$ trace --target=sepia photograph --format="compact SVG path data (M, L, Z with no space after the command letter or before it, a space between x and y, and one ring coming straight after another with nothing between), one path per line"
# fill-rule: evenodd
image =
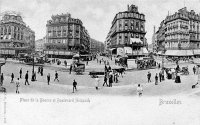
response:
M200 125L200 7L200 0L0 0L0 125L93 125Z

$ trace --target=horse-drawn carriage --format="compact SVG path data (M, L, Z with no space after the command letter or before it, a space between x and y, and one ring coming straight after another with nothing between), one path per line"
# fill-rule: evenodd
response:
M182 67L182 71L181 69L182 75L189 75L188 67Z
M137 69L149 69L155 67L156 67L156 62L153 58L147 57L144 57L136 59Z
M6 88L2 87L0 87L0 92L6 93Z
M127 61L128 57L122 57L118 56L115 60L115 63L119 64L120 66L127 67Z
M75 73L76 71L76 74L83 74L84 71L85 73L85 64L81 63L74 63L74 68L73 69Z

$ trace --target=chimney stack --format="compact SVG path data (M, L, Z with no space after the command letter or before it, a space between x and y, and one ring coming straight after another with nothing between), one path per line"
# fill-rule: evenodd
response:
M129 12L129 5L127 5L128 9Z

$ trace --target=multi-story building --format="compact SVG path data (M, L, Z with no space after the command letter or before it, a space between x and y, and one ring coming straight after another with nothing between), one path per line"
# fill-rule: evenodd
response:
M188 56L195 55L195 51L192 50L197 49L199 49L200 47L200 31L199 27L200 19L200 15L195 13L194 10L188 11L186 7L183 8L178 10L178 11L171 15L168 15L161 23L161 25L158 31L158 40L157 42L158 46L158 50L162 50L162 48L165 48L167 50L171 50L166 52L167 55L171 55L169 54L176 55L171 53L173 53L178 52L179 49L179 53L182 52L181 56L182 55Z
M2 19L0 23L0 36L1 34L0 41L0 55L10 57L18 56L19 53L30 53L34 50L35 46L35 32L33 31L24 23L21 15L16 13L17 12L5 12L2 17Z
M54 15L51 17L52 19L47 21L46 28L46 34L45 53L48 54L50 56L55 56L70 57L76 53L88 53L90 48L90 37L88 33L88 32L83 25L82 21L80 19L76 19L71 17L71 14L67 13L68 14Z
M43 53L44 49L45 40L45 36L44 38L36 40L35 43L35 51L38 52Z
M90 46L90 53L94 54L99 53L103 53L104 51L104 43L91 38L90 43L91 43Z
M147 43L145 39L145 33L146 35L145 26L145 15L141 13L139 13L138 8L137 6L133 5L129 6L128 4L128 8L127 11L117 13L114 18L112 22L112 25L106 39L106 48L108 48L111 50L117 49L117 51L113 51L112 54L119 54L118 51L128 54L130 54L130 53L127 53L127 50L134 50L139 49L143 46L147 46ZM131 54L135 55L137 54L135 52L131 52ZM130 49L127 49L126 51L127 46Z

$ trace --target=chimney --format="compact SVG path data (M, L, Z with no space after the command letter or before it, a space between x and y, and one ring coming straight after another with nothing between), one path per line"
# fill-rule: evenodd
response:
M129 12L129 5L127 5L128 9Z

